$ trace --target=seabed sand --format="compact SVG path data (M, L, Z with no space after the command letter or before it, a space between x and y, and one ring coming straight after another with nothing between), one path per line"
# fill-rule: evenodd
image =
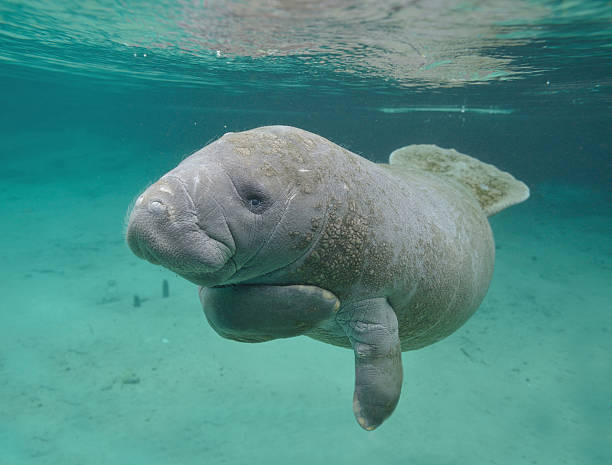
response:
M0 192L3 198L2 307L0 314L0 464L130 464L283 464L292 463L457 465L470 464L612 464L612 405L610 401L612 337L612 216L609 193L558 184L532 186L532 199L491 218L497 245L496 272L488 296L475 316L455 334L428 348L403 354L404 382L401 400L393 416L378 430L370 434L360 429L351 412L354 368L352 352L302 337L251 346L222 339L205 322L195 287L167 271L137 260L122 242L123 217L137 191L166 170L158 166L140 166L128 148L74 136L66 143L57 135L55 147L45 142L45 153L13 160ZM162 298L162 280L169 281L170 298ZM140 308L132 305L135 293L143 300ZM46 142L52 135L35 135Z

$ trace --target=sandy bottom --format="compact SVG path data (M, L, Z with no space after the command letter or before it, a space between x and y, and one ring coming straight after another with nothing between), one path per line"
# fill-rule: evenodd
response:
M0 464L130 464L285 464L289 463L458 465L471 464L612 464L612 285L612 213L609 195L572 185L532 185L532 200L491 218L498 248L495 277L488 296L476 315L456 334L428 348L404 354L404 382L402 398L393 416L378 430L369 434L358 427L352 415L353 353L301 337L252 346L222 339L209 327L200 308L195 287L167 271L137 260L122 242L125 209L138 191L165 169L139 166L129 148L88 143L72 137L30 160L26 155L14 160L0 189L3 200L0 336ZM168 280L171 296L162 299L162 282ZM135 308L133 295L138 295L143 304Z

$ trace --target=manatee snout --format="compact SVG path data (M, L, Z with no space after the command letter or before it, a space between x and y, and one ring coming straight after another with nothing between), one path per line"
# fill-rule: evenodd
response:
M212 238L206 231L206 223L201 222L186 183L176 176L167 175L148 188L137 199L129 216L126 234L127 244L135 255L152 263L166 267L197 283L208 283L202 276L218 271L224 267L233 255L231 239L223 242Z
M157 257L158 253L163 257L163 247L160 243L160 232L166 229L170 226L170 213L168 207L170 203L169 195L163 191L168 188L163 188L156 183L138 197L130 213L128 222L126 238L128 245L134 254L138 257L159 265L160 261Z

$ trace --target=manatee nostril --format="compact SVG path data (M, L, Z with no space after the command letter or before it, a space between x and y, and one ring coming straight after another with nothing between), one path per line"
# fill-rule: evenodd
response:
M156 199L157 200L151 200L148 204L148 210L152 213L157 214L161 214L166 212L167 211L167 207L160 201Z

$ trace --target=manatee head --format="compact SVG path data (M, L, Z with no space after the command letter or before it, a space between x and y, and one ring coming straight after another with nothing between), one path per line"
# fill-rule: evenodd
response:
M238 133L229 133L190 156L148 188L137 199L129 216L126 236L129 247L139 257L168 268L200 286L208 287L249 281L284 268L302 257L322 226L329 193L325 186L328 182L334 157L329 153L343 150L317 135L295 128L283 126L271 126Z

